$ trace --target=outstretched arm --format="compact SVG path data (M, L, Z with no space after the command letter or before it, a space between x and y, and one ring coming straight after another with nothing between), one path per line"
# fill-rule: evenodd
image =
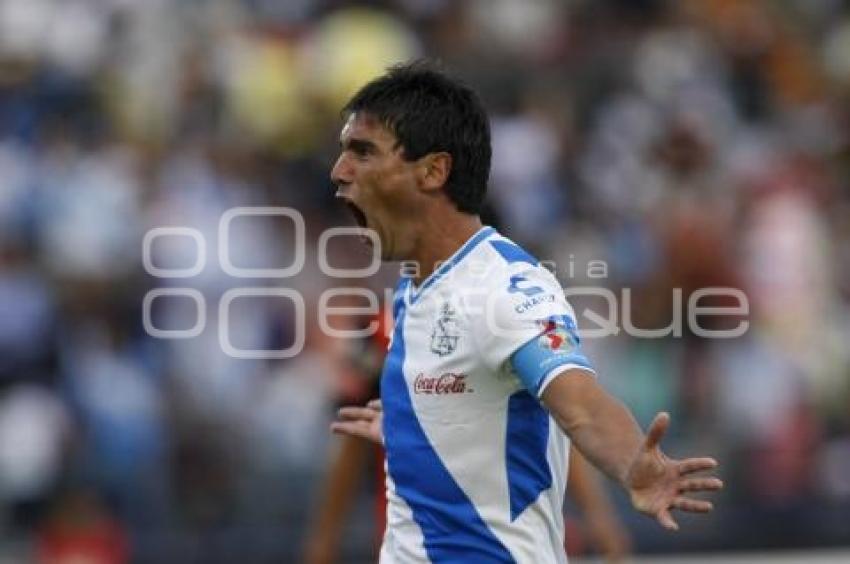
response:
M693 476L694 473L715 468L718 464L711 458L670 459L660 450L659 443L669 425L669 414L658 413L645 436L625 406L602 389L588 372L571 368L554 379L545 389L541 399L561 427L571 438L578 449L588 460L627 490L633 505L637 510L654 517L667 529L678 530L678 525L669 512L673 508L690 512L706 513L713 509L711 502L682 495L688 492L715 491L722 488L722 482L716 477ZM346 407L339 411L340 420L331 425L334 432L364 438L379 444L383 443L382 428L382 414L380 400L374 400L365 407Z
M580 452L592 463L627 490L633 505L637 510L654 517L667 529L678 530L678 525L670 513L670 509L704 513L711 511L713 507L709 501L695 499L684 494L688 492L710 491L722 489L722 482L716 477L693 476L693 473L714 468L718 465L713 458L670 459L660 450L659 443L669 425L669 414L663 413L656 415L645 436L625 406L602 389L590 373L577 369L569 369L552 381L543 392L541 400L564 431L569 435Z

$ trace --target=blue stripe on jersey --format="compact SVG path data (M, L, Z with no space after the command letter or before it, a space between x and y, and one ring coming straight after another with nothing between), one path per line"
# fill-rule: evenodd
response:
M511 356L511 361L514 371L527 390L535 395L539 396L540 387L544 379L553 369L563 365L577 365L585 368L592 369L590 363L580 348L580 340L576 331L575 321L567 315L554 315L541 321L541 333L517 349Z
M408 286L411 282L411 278L401 277L399 280L394 290L392 301L393 320L398 319L401 309L404 304L404 294Z
M546 490L552 486L552 476L547 457L547 449L549 430L549 415L529 393L523 390L510 395L508 406L508 416L506 440L506 461L510 500L511 521L513 521Z
M413 517L423 533L425 549L430 560L435 563L505 563L514 561L508 550L485 524L470 500L453 478L430 443L415 414L403 372L405 353L403 330L405 310L402 306L398 315L391 348L386 359L381 380L381 395L384 413L383 426L388 471L395 484L396 491L412 510Z
M538 263L537 259L531 255L526 251L517 245L511 242L499 240L489 242L493 247L509 264L514 263L527 263L535 267Z
M495 232L495 228L489 227L483 227L457 251L449 260L444 263L426 279L418 290L411 291L411 303L415 303L427 289L440 279L464 258L482 241Z

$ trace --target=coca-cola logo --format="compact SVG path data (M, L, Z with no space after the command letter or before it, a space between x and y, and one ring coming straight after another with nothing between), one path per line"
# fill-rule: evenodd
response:
M420 373L415 377L413 386L415 394L422 394L439 395L468 393L473 391L467 384L467 375L451 372L447 372L437 376L430 376Z

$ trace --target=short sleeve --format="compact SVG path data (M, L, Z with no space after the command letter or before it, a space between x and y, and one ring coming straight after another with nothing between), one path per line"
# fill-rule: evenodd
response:
M593 372L591 365L581 349L574 312L564 297L563 289L551 273L539 266L524 265L528 268L512 269L492 283L477 334L482 358L491 370L498 371L508 368L512 370L527 390L538 397L557 374L569 368L578 368Z

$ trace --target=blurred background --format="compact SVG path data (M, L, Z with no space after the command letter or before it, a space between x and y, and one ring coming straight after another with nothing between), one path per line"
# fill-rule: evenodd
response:
M393 63L424 56L437 58L479 91L491 115L494 150L488 213L508 235L555 265L563 285L631 289L630 320L640 328L668 327L677 287L686 299L699 287L740 287L750 299L749 330L737 339L699 339L686 328L679 338L636 339L624 334L586 341L605 385L632 408L644 426L658 409L671 410L674 424L665 449L675 455L710 452L720 460L726 486L711 517L683 518L683 530L673 536L627 509L627 499L611 494L638 554L850 547L850 2L839 0L595 0L401 0L378 2L316 0L0 0L0 562L299 562L315 519L324 481L339 445L326 431L337 404L369 398L376 363L363 362L370 345L323 335L314 316L322 290L342 286L391 288L398 271L391 264L369 279L333 280L320 271L315 247L322 229L351 222L334 201L328 173L336 157L341 105L355 89ZM225 290L238 287L294 288L306 297L306 348L290 360L233 359L219 347L219 305ZM299 275L285 279L233 277L222 269L219 221L223 212L238 206L287 206L298 210L306 221L306 261ZM228 233L229 261L238 268L273 268L292 263L299 236L286 217L235 218ZM295 308L277 297L233 300L226 334L236 349L282 349L295 341ZM356 481L350 516L341 533L339 562L369 562L374 555L376 480L368 469ZM143 330L141 305L148 290L192 287L204 297L200 306L184 295L160 297L150 304L151 323L166 331L192 328L202 306L207 321L192 339L156 339ZM202 236L203 248L187 236L160 236L150 243L150 260L160 269L186 269L202 259L200 274L151 276L142 266L144 233L159 225L189 227ZM369 263L364 249L338 237L327 246L334 267ZM570 552L590 551L582 523L569 520ZM606 261L605 279L587 277L588 260ZM339 314L335 327L361 326L364 319ZM579 298L576 312L601 304Z

